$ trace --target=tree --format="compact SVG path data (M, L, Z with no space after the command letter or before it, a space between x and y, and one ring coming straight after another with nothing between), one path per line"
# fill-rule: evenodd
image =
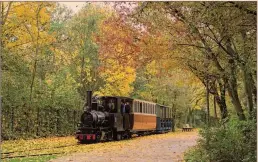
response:
M174 37L175 45L185 46L189 49L196 48L203 57L214 69L209 69L209 74L216 75L220 78L228 85L227 89L231 98L238 115L241 120L245 119L242 107L237 90L237 80L238 76L236 72L237 68L240 67L242 59L239 59L246 54L240 56L236 51L240 51L237 48L234 54L232 50L237 46L231 40L237 41L239 37L241 24L247 20L250 22L254 22L254 16L246 11L242 12L238 7L234 8L234 11L224 9L228 7L233 7L226 3L207 2L203 3L188 3L172 2L158 3L146 2L139 9L139 13L144 16L139 16L138 21L143 22L147 19L154 19L153 27L165 29L167 27L166 33L169 33ZM245 29L245 33L257 31L252 25ZM249 3L244 8L251 6L255 4ZM177 36L178 32L182 33L180 38ZM160 20L165 20L161 25ZM253 53L248 56L255 56ZM256 49L251 44L251 48ZM158 8L160 12L156 12ZM158 18L154 18L154 14ZM252 89L256 89L254 85ZM249 102L251 98L249 94Z

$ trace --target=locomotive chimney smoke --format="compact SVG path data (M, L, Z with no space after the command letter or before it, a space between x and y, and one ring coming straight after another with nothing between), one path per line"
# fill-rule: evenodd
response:
M92 91L87 91L87 101L86 110L90 111L92 107L91 108L92 102Z

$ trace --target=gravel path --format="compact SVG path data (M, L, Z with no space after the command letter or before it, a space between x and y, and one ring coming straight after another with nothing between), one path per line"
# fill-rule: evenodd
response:
M190 147L195 145L199 134L195 131L191 132L182 132L163 134L159 135L155 135L140 137L136 137L136 139L130 140L122 145L118 145L115 149L108 149L102 150L96 149L92 151L85 153L75 153L68 156L60 157L50 161L53 162L179 162L183 161L183 153Z

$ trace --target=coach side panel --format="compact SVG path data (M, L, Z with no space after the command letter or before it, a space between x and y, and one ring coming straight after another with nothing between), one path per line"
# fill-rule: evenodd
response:
M138 131L151 130L155 130L156 128L156 115L154 114L135 113L132 113L131 116L132 121L131 126L132 131Z

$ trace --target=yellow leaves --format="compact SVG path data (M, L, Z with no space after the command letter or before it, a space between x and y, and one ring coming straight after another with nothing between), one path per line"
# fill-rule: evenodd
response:
M10 10L10 14L5 25L4 32L9 36L6 41L5 48L6 46L9 50L13 50L17 47L30 48L35 48L38 39L38 46L44 46L49 44L54 41L53 35L49 35L48 31L50 23L51 13L49 12L53 9L54 3L47 2L41 3L43 2L17 2L12 5Z
M49 85L53 82L51 81L53 80L49 79L45 81L47 82L47 84Z
M99 92L98 92L95 94L110 95L127 96L131 93L133 89L131 86L131 84L135 81L136 75L135 69L131 67L121 65L116 61L111 59L107 59L106 62L107 66L105 66L105 68L101 73L100 75L103 77L106 82L106 84L101 88Z
M155 60L153 61L149 64L147 64L146 68L146 72L144 73L154 76L158 73L157 72L156 65L157 67L156 62Z

